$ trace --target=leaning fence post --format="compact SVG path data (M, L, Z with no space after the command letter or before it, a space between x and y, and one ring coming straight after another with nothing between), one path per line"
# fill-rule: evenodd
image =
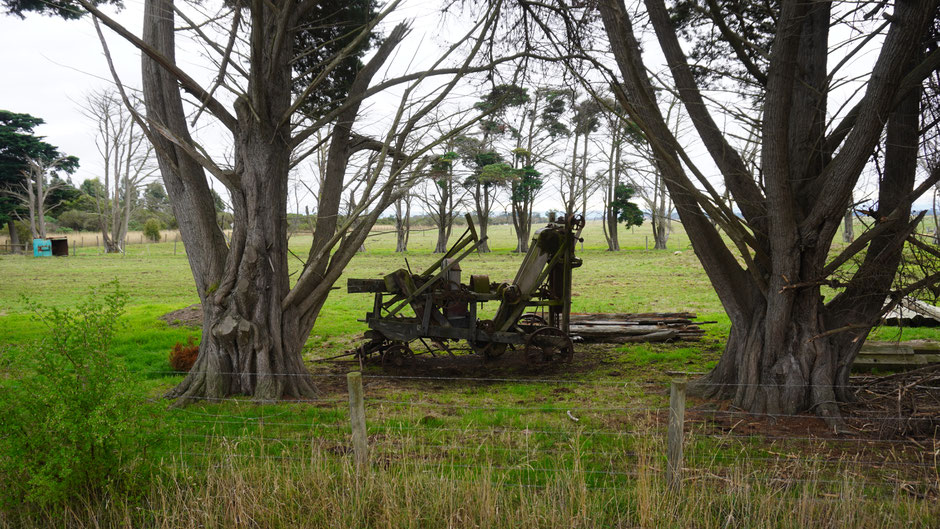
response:
M685 403L686 380L673 380L670 389L670 398L667 440L667 466L666 477L668 486L674 490L678 490L681 484L682 474Z
M366 427L363 395L362 376L360 372L351 372L347 374L347 379L349 396L350 418L354 454L357 466L361 470L367 468L368 460L368 441L366 433Z

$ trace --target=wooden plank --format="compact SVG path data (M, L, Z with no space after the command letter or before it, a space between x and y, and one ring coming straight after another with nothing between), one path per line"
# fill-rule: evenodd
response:
M855 360L854 365L864 365L873 366L877 365L910 366L918 366L933 363L940 363L940 354L914 354L910 355L904 354L888 354L866 355L860 354Z
M367 279L347 278L347 293L365 293L386 292L388 291L384 279Z
M861 349L859 355L915 355L914 350L911 346L904 344L871 344L865 343Z
M593 336L641 335L662 331L668 329L664 327L653 325L611 325L594 327L577 324L570 325L571 333L581 335L585 337Z

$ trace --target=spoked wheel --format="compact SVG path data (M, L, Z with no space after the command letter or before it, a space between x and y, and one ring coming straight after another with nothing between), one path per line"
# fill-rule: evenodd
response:
M573 343L568 334L556 327L541 327L529 334L526 339L525 350L526 359L531 364L542 364L552 362L567 363L572 360L574 350Z
M486 343L473 348L478 352L482 354L485 360L493 360L503 355L506 350L506 344L502 344L493 342L486 342ZM478 329L483 332L489 334L495 331L495 326L492 320L483 320L478 322Z
M384 369L405 367L410 364L414 355L412 350L405 344L395 344L386 348L382 354L381 361Z
M541 315L534 313L528 313L520 315L516 322L516 326L522 331L529 334L542 327L548 327L548 322Z

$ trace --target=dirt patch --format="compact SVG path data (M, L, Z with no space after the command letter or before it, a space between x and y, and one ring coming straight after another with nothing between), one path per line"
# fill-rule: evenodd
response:
M363 366L367 373L381 374L391 377L411 377L432 378L436 377L457 378L507 378L522 379L531 378L536 380L551 379L566 379L572 376L593 372L607 359L605 348L586 347L582 345L578 349L571 363L549 363L533 365L527 361L522 350L508 351L498 358L486 361L481 355L460 351L450 354L445 351L434 351L433 354L423 349L415 351L415 356L403 367L390 366L381 368L379 355L373 355ZM352 366L358 366L358 362L351 360L331 362L345 372ZM336 368L328 367L331 371Z
M169 326L178 327L201 327L203 322L203 316L201 306L199 303L161 315L160 319L166 322Z

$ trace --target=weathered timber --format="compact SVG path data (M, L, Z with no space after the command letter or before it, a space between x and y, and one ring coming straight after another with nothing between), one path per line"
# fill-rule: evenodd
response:
M384 279L365 279L349 278L347 281L347 293L367 293L384 292L388 291L386 284Z
M854 369L868 369L875 367L890 369L909 369L935 363L940 363L940 343L919 340L907 342L868 342L863 345L853 364Z
M693 319L697 316L693 313L684 312L680 313L617 313L595 314L572 314L571 333L580 337L585 343L618 343L659 342L677 340L696 341L705 333Z

